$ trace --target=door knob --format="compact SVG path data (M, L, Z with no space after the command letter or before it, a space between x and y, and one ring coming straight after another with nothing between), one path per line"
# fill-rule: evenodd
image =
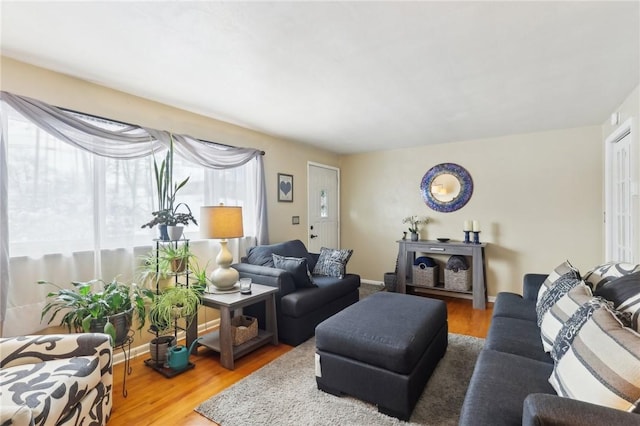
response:
M318 235L310 234L310 238L312 239L318 237Z

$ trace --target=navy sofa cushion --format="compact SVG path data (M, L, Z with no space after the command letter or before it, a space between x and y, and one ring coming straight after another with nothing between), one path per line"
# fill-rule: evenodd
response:
M554 363L549 355L544 351L540 335L540 330L535 322L515 318L501 317L493 317L491 324L485 343L485 348L521 356L543 362L550 363Z
M292 240L281 243L251 247L247 252L246 261L251 264L263 266L274 267L272 256L273 253L287 257L307 258L308 267L311 272L315 266L317 259L318 258L308 252L303 242L299 240Z
M275 269L276 268L285 270L289 272L293 275L293 278L296 288L313 288L317 286L311 281L308 266L308 262L306 257L286 257L274 253L272 256Z
M536 304L535 300L528 300L517 294L506 292L502 292L497 295L494 303L493 312L493 317L505 317L516 318L535 322L537 319L535 308Z
M472 376L462 409L460 420L460 425L490 425L494 426L513 425L522 425L523 402L530 393L556 394L548 380L554 365L508 353L500 352L488 349L483 349L478 358L474 372Z
M443 301L416 296L394 293L378 292L360 301L349 308L334 315L317 326L316 331L316 349L353 359L401 374L409 374L447 321L446 305ZM384 321L384 315L395 315L395 321ZM403 328L397 325L403 323Z
M281 298L281 314L295 318L303 316L311 312L321 308L329 303L358 289L360 285L360 280L358 275L348 274L341 278L322 276L313 276L314 288L300 288L296 291Z

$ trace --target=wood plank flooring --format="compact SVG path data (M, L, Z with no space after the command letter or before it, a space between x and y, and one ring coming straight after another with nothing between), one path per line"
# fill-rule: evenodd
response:
M227 370L220 365L218 353L201 348L199 354L190 358L196 365L195 369L170 379L165 378L143 364L145 356L141 356L131 361L132 372L126 379L128 397L124 398L122 392L124 364L114 365L113 410L108 426L129 425L157 425L161 426L170 425L216 425L214 423L196 413L193 409L202 402L292 349L289 345L280 344L276 346L268 345L235 361L236 368L232 371ZM447 302L449 332L485 338L491 320L492 306L483 311L473 309L470 300L440 297Z

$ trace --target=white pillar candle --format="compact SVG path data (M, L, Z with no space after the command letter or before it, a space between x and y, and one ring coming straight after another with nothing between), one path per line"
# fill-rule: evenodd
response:
M473 222L473 232L480 232L480 230L479 221L475 220Z
M472 229L472 221L470 220L465 220L463 224L463 231L471 231Z

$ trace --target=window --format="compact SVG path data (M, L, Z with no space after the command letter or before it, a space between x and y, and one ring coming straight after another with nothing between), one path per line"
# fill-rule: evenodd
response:
M8 212L11 257L22 256L36 257L51 253L66 253L147 245L157 234L157 229L142 229L141 225L148 222L156 206L152 156L131 160L110 159L94 155L55 138L16 113L8 117ZM174 181L180 181L189 176L189 183L178 192L177 202L187 204L198 221L200 206L222 202L228 205L243 205L245 213L245 235L255 235L255 216L252 212L252 203L245 203L249 193L245 187L256 182L246 177L252 166L221 170L206 169L174 156ZM124 126L117 123L80 116L93 123L112 129ZM198 226L191 224L186 228L188 238L198 238ZM165 152L156 153L159 162L164 157Z

